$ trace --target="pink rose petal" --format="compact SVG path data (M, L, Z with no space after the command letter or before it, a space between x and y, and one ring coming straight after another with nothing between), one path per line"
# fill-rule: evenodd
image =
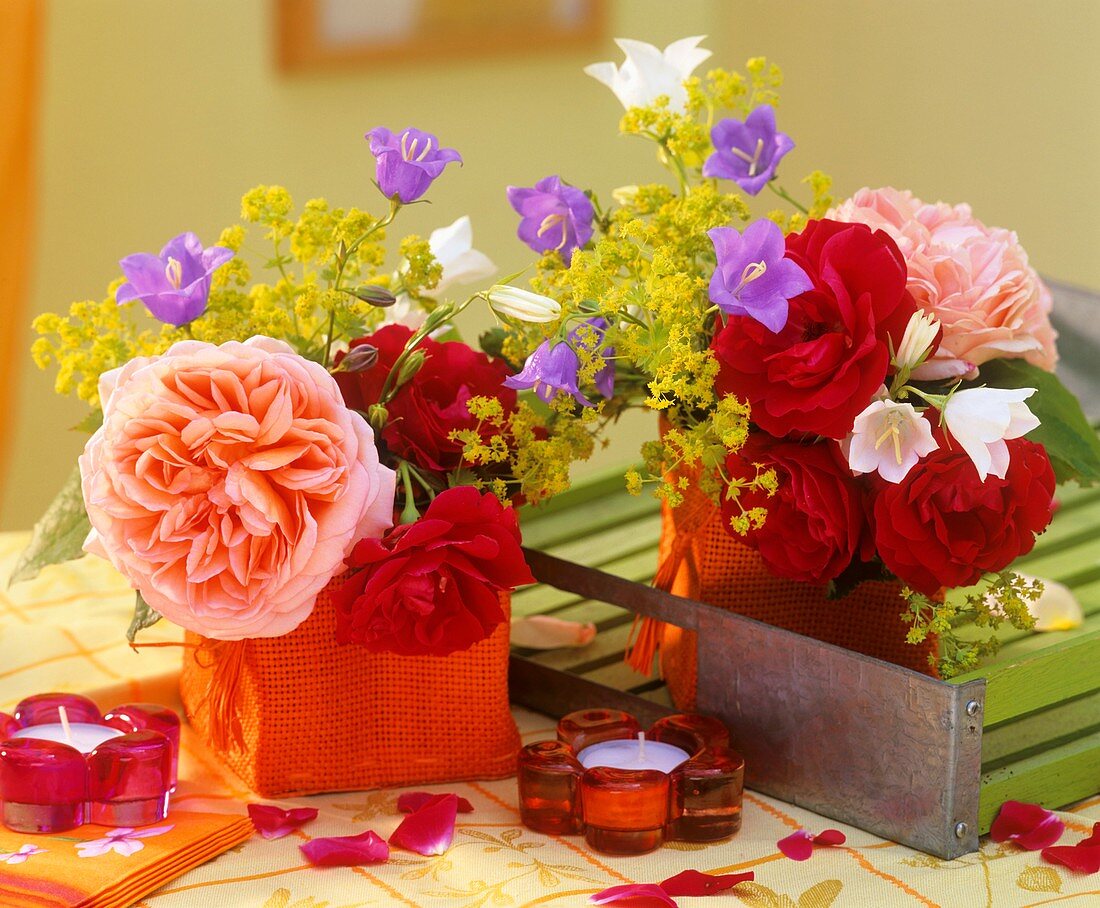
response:
M390 837L389 843L426 856L444 854L453 841L458 805L458 798L455 794L434 795L415 812L408 815Z
M1058 842L1065 829L1065 825L1055 814L1037 804L1007 801L1002 806L990 829L990 837L997 842L1012 841L1021 848L1031 851L1041 850Z
M441 796L430 792L409 792L399 795L397 802L397 810L402 813L414 813L431 800ZM470 813L474 811L472 804L465 798L457 796L458 800L457 813Z
M812 835L804 830L799 830L791 835L779 841L776 845L784 855L794 860L803 861L811 857L815 845L830 846L843 845L846 841L846 835L838 829L827 829L816 835Z
M389 856L389 845L373 831L368 831L356 836L316 838L299 846L304 855L312 865L321 867L350 866L385 862Z
M1094 825L1091 836L1070 846L1058 846L1042 848L1041 857L1051 863L1060 864L1080 873L1092 874L1100 871L1100 821Z
M804 830L799 830L789 836L777 842L777 847L784 855L793 860L800 861L808 860L812 856L813 850L813 837Z
M319 810L313 808L296 808L289 810L284 810L273 805L247 804L247 810L254 827L265 839L277 839L285 836L316 818Z
M590 896L590 902L598 905L613 904L629 900L646 900L638 901L637 905L647 904L654 901L672 908L678 908L677 904L672 897L665 892L659 884L630 884L614 886Z
M714 875L689 869L667 879L660 884L660 888L669 896L704 896L728 890L741 883L754 880L755 875L753 871L736 874Z

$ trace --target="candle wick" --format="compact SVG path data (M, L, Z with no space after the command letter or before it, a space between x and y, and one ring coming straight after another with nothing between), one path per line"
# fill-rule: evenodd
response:
M646 740L644 732L639 732L637 735L639 746L638 755L639 759L644 759L645 755L644 745Z
M66 706L58 706L58 711L60 722L62 726L66 741L70 745L74 744L73 743L70 726Z

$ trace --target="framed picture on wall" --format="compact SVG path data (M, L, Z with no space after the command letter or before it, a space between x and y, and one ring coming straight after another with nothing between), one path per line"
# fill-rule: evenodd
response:
M593 46L606 36L607 0L275 0L276 49L279 66L286 71L378 64L400 60L479 59L489 55L529 54L569 47Z

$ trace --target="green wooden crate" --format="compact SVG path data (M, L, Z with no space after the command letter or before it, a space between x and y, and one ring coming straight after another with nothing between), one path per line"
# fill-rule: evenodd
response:
M1083 627L1068 632L1028 633L1005 627L1000 634L1002 649L977 670L951 683L960 684L983 678L986 686L982 724L982 765L978 825L986 833L1001 803L1008 799L1027 800L1057 808L1100 791L1100 489L1082 490L1070 487L1060 490L1061 507L1050 529L1038 540L1035 550L1016 564L1024 572L1065 583L1077 594L1087 616ZM524 513L524 545L633 581L648 584L655 570L660 523L659 503L648 497L633 498L623 491L622 470L613 470L586 480L544 509ZM515 616L540 614L596 622L599 633L593 644L582 649L517 653L536 665L643 698L659 708L672 705L662 682L633 673L622 660L634 615L628 610L542 585L516 592L512 604ZM962 636L983 631L962 627Z

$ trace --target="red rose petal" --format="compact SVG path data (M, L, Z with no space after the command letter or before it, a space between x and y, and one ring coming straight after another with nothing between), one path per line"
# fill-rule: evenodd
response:
M296 808L289 810L284 810L273 805L247 804L247 810L254 827L265 839L275 839L283 837L316 818L319 810L313 808Z
M667 879L658 885L668 896L704 896L730 889L740 883L754 880L755 875L753 871L738 874L714 875L689 869Z
M804 830L799 830L789 836L777 842L777 847L784 855L793 860L800 861L808 860L812 856L813 850L813 837Z
M649 903L654 900L661 904L677 908L677 903L665 891L659 884L630 884L613 886L589 897L591 902L598 905L611 904L634 899L645 900L645 902L638 901L639 905Z
M1092 874L1100 871L1100 821L1094 825L1091 835L1087 838L1078 842L1071 846L1056 846L1043 848L1040 854L1044 860L1053 863L1060 864L1080 873Z
M845 834L839 830L835 829L827 829L813 836L813 844L827 846L839 846L845 844L846 840Z
M1032 851L1044 849L1052 845L1060 839L1065 829L1065 825L1055 814L1039 805L1014 801L1006 801L1002 806L990 829L990 837L997 842L1012 841L1023 849Z
M437 855L445 853L453 841L458 805L458 797L453 794L435 795L415 812L408 815L390 837L389 843L423 855Z
M414 813L431 800L441 796L430 792L409 792L399 795L397 802L397 810L402 813ZM457 813L472 813L474 809L470 802L465 798L458 796Z
M373 831L368 831L356 836L317 838L298 846L312 865L325 867L342 866L356 866L364 864L379 863L386 861L389 856L389 845Z

